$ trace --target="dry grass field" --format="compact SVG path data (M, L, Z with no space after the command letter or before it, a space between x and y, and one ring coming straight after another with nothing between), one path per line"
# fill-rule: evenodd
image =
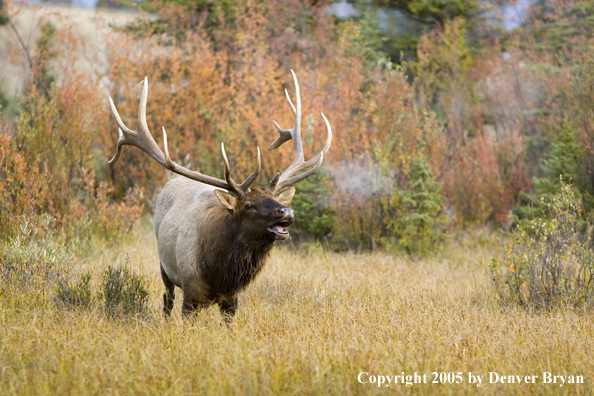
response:
M152 311L148 319L116 320L105 316L101 310L59 310L50 295L30 295L11 288L0 297L0 388L3 395L88 395L294 394L298 395L321 394L345 395L356 394L561 394L592 395L594 376L594 324L591 314L565 310L544 314L529 313L518 309L501 310L493 299L486 269L492 249L451 247L439 259L413 260L381 254L341 254L316 251L275 249L265 270L241 296L239 312L233 325L228 329L216 308L201 312L194 320L181 319L179 298L171 321L164 320L160 313L163 289L158 270L156 242L147 228L137 240L116 249L106 249L91 256L85 265L98 273L108 265L123 262L127 253L130 267L148 281ZM357 381L361 371L363 382L380 375L426 374L427 384L381 386ZM489 372L514 376L537 375L536 384L489 384ZM558 375L583 375L583 385L542 384L543 371ZM434 384L432 372L462 373L463 384ZM484 376L480 387L468 383L468 373Z
M0 113L0 395L355 395L362 394L533 395L594 395L594 312L563 307L540 313L499 304L487 271L493 255L501 256L501 246L489 232L465 238L444 237L449 232L472 233L472 227L511 226L513 212L522 221L542 210L552 221L532 224L528 234L505 234L505 238L543 241L510 247L500 269L516 276L515 293L551 297L546 278L566 291L575 286L576 299L594 306L594 254L591 248L594 205L594 128L594 51L592 2L554 0L507 34L497 27L490 10L427 20L427 27L385 46L381 17L337 21L322 9L332 1L145 1L152 13L85 10L6 2L10 23L0 27L0 103L7 103ZM182 319L180 292L171 318L163 318L161 279L155 238L148 221L123 242L112 243L130 230L142 210L142 193L127 188L141 185L149 198L164 180L162 169L129 147L115 167L108 167L106 155L114 155L117 132L104 90L109 89L125 121L134 129L140 78L150 79L149 122L159 146L164 148L157 125L169 128L172 156L207 174L221 162L216 145L223 139L238 175L252 169L256 146L267 147L276 135L271 119L290 126L290 112L281 95L286 87L293 98L297 89L290 79L290 67L298 71L303 93L303 145L309 154L325 141L319 111L326 113L336 136L323 166L327 173L301 191L310 199L301 201L316 226L306 231L348 246L378 246L389 251L391 241L410 251L440 250L432 256L414 259L404 254L333 252L314 245L276 247L262 273L241 295L234 323L227 326L216 306ZM147 285L149 306L139 316L112 315L99 297L106 269L124 264ZM57 288L42 266L69 262L66 253L86 255L88 243L96 248L76 266L79 277L90 270L94 296L86 307L69 306L57 298ZM42 216L56 231L42 248L19 234L17 219L36 221ZM263 175L271 176L292 157L280 152L263 159ZM417 4L494 4L502 1L448 2L437 0L402 3ZM404 59L398 47L409 41L416 46L416 57ZM551 260L568 275L548 277ZM519 278L516 263L531 271L531 277ZM71 253L55 244L72 237ZM145 21L125 29L119 29L140 17ZM574 188L561 182L575 180Z

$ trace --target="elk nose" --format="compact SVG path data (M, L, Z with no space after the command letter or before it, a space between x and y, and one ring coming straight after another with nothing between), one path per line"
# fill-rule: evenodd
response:
M278 218L287 217L293 217L293 210L290 209L285 207L282 207L277 209L277 216Z

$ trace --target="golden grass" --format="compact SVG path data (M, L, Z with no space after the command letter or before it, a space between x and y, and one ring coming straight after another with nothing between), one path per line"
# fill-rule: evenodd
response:
M223 324L216 306L199 314L195 320L181 320L179 297L171 321L164 320L160 314L163 289L159 275L155 238L147 232L133 244L96 253L87 263L97 274L109 264L121 263L126 252L132 269L146 278L150 284L152 318L146 320L120 321L107 318L99 311L60 311L48 296L31 296L7 291L0 298L0 393L4 395L96 395L283 394L465 394L591 394L594 377L594 330L592 314L565 310L544 314L531 314L519 309L500 310L492 298L486 268L490 252L486 249L451 248L442 258L416 261L384 254L345 254L276 250L264 271L241 296L239 311L231 330ZM362 370L370 375L427 374L428 384L418 384L409 388L400 384L380 388L371 384L359 384L357 377ZM485 384L491 371L506 375L539 375L538 384ZM583 375L584 385L542 384L543 371L559 375ZM464 384L431 384L432 372L463 372ZM485 376L481 388L467 383L468 372Z

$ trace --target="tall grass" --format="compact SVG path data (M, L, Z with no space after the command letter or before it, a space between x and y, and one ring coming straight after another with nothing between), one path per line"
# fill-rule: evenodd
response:
M162 288L154 237L147 231L136 243L97 251L80 270L90 272L97 283L103 270L128 254L130 271L144 276L150 297L148 319L124 321L106 315L102 309L63 310L49 298L28 305L30 295L17 288L5 290L0 297L0 388L5 395L91 395L282 394L456 394L591 394L594 377L594 326L592 316L567 308L544 314L531 314L522 309L501 310L493 298L487 270L491 252L484 248L449 247L441 258L429 258L419 261L382 254L341 254L277 249L258 279L241 295L239 311L231 328L225 325L217 309L202 310L193 320L181 320L179 297L170 321L161 317ZM490 371L505 375L540 375L545 371L558 375L584 375L584 385L535 384L484 384L480 387L467 384L419 384L409 389L402 385L381 388L356 381L361 371L383 375L418 372L422 373L460 371L489 376Z

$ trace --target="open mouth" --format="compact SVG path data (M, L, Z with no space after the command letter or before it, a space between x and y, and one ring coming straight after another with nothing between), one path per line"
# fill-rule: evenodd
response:
M289 237L289 233L285 228L292 224L292 220L285 220L273 225L268 227L267 229L268 231L275 240L284 240L288 238Z

